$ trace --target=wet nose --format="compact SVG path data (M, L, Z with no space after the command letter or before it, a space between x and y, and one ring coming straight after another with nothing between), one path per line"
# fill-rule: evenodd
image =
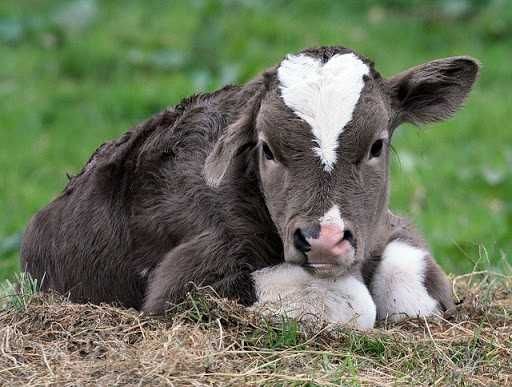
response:
M303 253L307 253L311 250L311 246L307 240L307 236L308 234L306 230L302 228L297 228L294 233L294 245L296 249Z
M349 249L353 247L354 239L352 231L335 224L324 224L315 226L301 227L297 228L294 233L294 245L297 250L307 255L308 262L317 261L329 261L333 258L340 256L345 255Z

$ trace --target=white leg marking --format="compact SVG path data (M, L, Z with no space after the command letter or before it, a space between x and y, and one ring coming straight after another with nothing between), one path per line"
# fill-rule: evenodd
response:
M255 284L258 301L254 307L277 314L283 314L289 317L305 321L319 319L332 323L344 324L357 329L373 329L376 317L376 307L368 290L364 284L353 276L349 275L335 279L316 278L299 266L285 263L274 267L267 268L257 271L252 274Z
M281 95L286 105L292 109L296 115L304 120L311 126L316 145L313 150L323 163L325 170L329 172L333 170L337 156L338 138L351 119L364 85L364 75L369 75L369 67L353 53L333 55L325 64L318 58L314 58L304 54L290 55L282 61L278 70L278 78L280 83Z
M377 318L397 321L408 316L413 317L428 316L439 312L437 301L430 296L424 285L424 279L426 266L425 259L427 252L400 241L393 241L386 246L380 263L375 273L370 288L377 307Z

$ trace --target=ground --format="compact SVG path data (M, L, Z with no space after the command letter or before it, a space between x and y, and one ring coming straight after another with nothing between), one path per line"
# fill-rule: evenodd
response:
M0 313L0 385L150 384L284 385L377 384L508 385L512 384L512 315L510 271L512 240L512 120L508 117L512 103L510 65L512 26L512 8L505 0L435 0L285 1L217 0L171 1L28 0L0 2L0 279L11 278L18 268L18 250L21 234L30 217L63 189L68 174L76 174L99 144L116 137L140 121L191 94L215 89L227 83L241 83L282 59L283 55L306 47L333 44L349 46L373 59L384 77L435 58L465 54L478 58L482 64L481 77L464 109L454 119L422 130L407 125L398 129L393 143L392 184L392 210L412 217L424 233L443 269L455 274L484 269L493 271L456 277L455 287L460 303L455 314L440 320L409 320L396 325L383 324L368 333L300 326L287 318L270 321L227 302L195 295L163 319L111 306L75 305L56 295L34 296L35 284L21 296L5 281Z
M25 296L10 297L0 314L0 385L48 385L54 383L64 386L92 384L101 385L242 385L294 386L365 385L511 385L512 378L512 277L489 273L475 273L454 278L454 287L459 305L454 313L441 319L410 319L397 324L380 323L376 329L364 333L338 328L299 325L296 321L283 318L269 319L229 302L213 298L201 292L190 296L186 302L170 311L166 317L149 317L137 312L105 305L76 305L56 295L34 295L28 290Z
M67 181L66 174L76 174L99 144L119 135L138 122L195 92L212 90L227 83L246 81L290 52L311 46L338 44L354 48L373 59L385 77L409 67L435 58L466 54L478 58L482 64L481 77L464 110L447 122L430 126L426 131L409 126L399 128L393 142L395 150L392 165L392 208L397 212L411 216L426 236L438 260L448 272L461 273L477 269L501 270L502 263L511 259L512 237L512 121L508 116L512 102L510 68L510 40L512 33L512 7L499 0L434 0L430 2L397 0L327 1L282 1L217 0L173 1L24 0L0 1L0 279L10 277L18 268L18 247L21 234L31 216L60 192Z

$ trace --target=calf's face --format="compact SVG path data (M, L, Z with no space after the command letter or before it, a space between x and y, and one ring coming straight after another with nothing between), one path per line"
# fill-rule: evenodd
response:
M420 123L436 121L449 117L459 107L470 90L478 72L478 66L474 60L460 57L437 60L409 70L387 80L382 78L367 60L348 49L333 47L307 50L295 55L289 55L275 68L267 72L261 83L261 92L253 97L239 120L229 127L208 158L205 165L205 175L210 185L217 186L228 172L231 164L244 160L237 157L241 149L254 146L261 189L268 209L282 239L286 261L303 265L316 274L326 276L335 276L344 272L367 256L376 242L387 213L389 146L394 129L403 122Z
M259 162L260 178L267 205L284 242L285 260L305 265L318 273L327 274L345 271L363 256L370 236L374 234L386 209L389 130L390 115L388 97L383 93L378 80L372 78L369 66L352 53L334 55L325 61L303 54L287 57L278 67L274 86L263 98L255 125L260 149Z

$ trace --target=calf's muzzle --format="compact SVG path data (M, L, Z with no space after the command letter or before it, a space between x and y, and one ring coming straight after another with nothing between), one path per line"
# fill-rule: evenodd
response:
M353 263L355 254L355 241L352 231L346 227L335 224L315 224L296 228L294 235L294 245L297 250L304 254L305 258L303 265L316 271L334 270L338 267L348 267Z

